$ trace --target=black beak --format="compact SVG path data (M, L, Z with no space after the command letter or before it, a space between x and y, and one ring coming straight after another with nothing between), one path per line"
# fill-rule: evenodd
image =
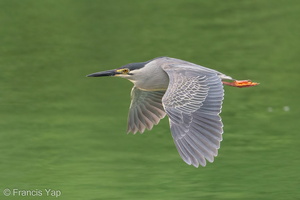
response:
M118 73L114 70L107 70L109 71L98 72L87 75L87 77L95 77L110 76L114 76Z

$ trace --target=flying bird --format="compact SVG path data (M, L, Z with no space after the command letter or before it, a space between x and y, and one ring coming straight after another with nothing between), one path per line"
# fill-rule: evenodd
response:
M213 162L218 153L222 139L223 129L223 124L220 116L224 94L223 84L236 87L248 87L257 85L259 84L248 80L238 80L212 69L207 68L190 62L174 58L166 57L159 57L145 62L131 63L116 69L89 74L88 77L95 77L112 76L124 78L130 80L134 85L131 92L131 101L128 118L128 127L127 131L134 133L138 132L142 133L147 129L149 130L167 115L175 145L182 159L188 164L196 167L200 166L206 166L206 161Z

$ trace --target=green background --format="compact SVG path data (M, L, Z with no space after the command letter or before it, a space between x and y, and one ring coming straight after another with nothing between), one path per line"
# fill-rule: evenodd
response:
M296 0L209 0L62 0L0 0L0 199L57 199L46 195L45 189L60 190L62 194L59 199L131 199L168 200L195 199L300 199L299 120L299 71L300 53L299 34L300 2ZM196 168L187 165L181 160L173 143L166 117L151 131L136 135L126 134L127 113L130 101L130 90L132 85L129 81L118 78L86 78L85 75L99 71L116 68L131 62L145 61L159 56L168 56L190 61L222 72L237 79L249 79L262 83L256 87L240 89L227 86L223 107L224 139L214 163L203 167ZM1 193L5 188L23 190L42 190L42 196L28 196L12 195L6 197Z

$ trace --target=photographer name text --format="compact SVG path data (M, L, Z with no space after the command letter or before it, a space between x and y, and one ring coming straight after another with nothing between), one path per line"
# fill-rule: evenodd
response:
M5 196L19 196L23 197L28 196L36 197L41 196L56 197L56 198L61 196L62 194L63 193L59 190L49 189L28 189L30 190L24 189L19 189L15 188L11 189L7 188L3 190L4 197Z

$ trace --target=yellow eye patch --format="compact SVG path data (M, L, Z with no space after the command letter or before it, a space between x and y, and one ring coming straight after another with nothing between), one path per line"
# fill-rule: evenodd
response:
M118 73L127 74L131 71L127 68L124 68L116 70Z

